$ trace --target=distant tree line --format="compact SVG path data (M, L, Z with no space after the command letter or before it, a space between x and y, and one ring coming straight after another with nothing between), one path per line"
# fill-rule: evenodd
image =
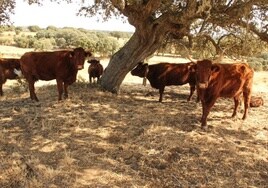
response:
M34 25L26 27L4 26L0 26L0 45L11 45L23 48L33 48L36 50L46 50L70 48L80 46L86 49L91 49L94 53L98 53L102 56L111 56L128 41L132 34L131 32L109 31L95 31L78 28L67 27L63 28L58 28L54 26L49 26L44 29ZM187 55L192 55L192 57L198 59L215 57L218 48L225 49L225 55L231 57L240 59L241 57L248 60L249 64L257 71L268 70L268 48L267 43L263 42L257 36L247 34L241 35L240 37L232 35L224 35L220 37L211 38L205 35L202 35L195 37L188 36L181 39L177 39L172 37L165 40L160 48L155 52L161 55L165 54L180 55L183 57L187 57Z
M19 27L9 26L1 26L0 31L0 45L11 45L23 48L33 48L36 50L49 50L63 48L70 48L80 46L86 49L90 49L94 52L100 53L103 56L109 56L116 52L120 47L124 45L126 41L130 38L132 34L131 32L109 31L96 31L88 30L80 28L75 28L69 27L59 28L52 26L48 26L47 28L43 29L38 26ZM10 34L4 35L8 32L15 32L15 35Z

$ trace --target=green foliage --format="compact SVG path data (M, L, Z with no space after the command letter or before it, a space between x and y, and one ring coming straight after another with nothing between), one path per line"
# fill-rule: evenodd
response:
M110 32L110 35L113 37L118 38L116 39L125 38L127 39L131 37L133 33L131 32L125 32L117 31L114 31Z
M33 44L33 47L37 50L49 50L53 49L53 47L56 43L54 39L52 37L51 39L47 38L42 38L38 40Z
M15 27L14 26L4 25L5 26L0 26L0 33L10 31L15 31Z
M258 55L255 57L250 57L247 59L249 63L250 66L256 71L268 71L268 53L263 53L259 55Z
M17 46L23 48L34 48L37 50L43 50L70 48L79 46L89 50L96 53L99 53L104 56L109 56L116 52L123 45L122 41L129 39L124 37L130 37L132 33L124 32L117 32L110 34L113 32L99 31L91 31L84 29L79 28L79 29L69 27L61 28L57 28L53 26L49 26L45 29L33 26L26 27L28 28L18 27L14 28L21 34L19 35L17 34L13 40L13 36L8 37L4 40L0 38L0 44L11 45L14 41ZM35 35L25 35L24 32L26 29L32 32L36 31Z
M24 32L24 28L22 27L16 27L15 30L16 35L19 35L23 30Z
M0 37L0 45L8 45L6 46L12 45L14 41L13 40L12 38L8 37Z
M16 36L14 39L15 42L17 47L24 48L32 48L36 40L36 38L30 35L26 36L24 35L20 35L22 36Z
M31 26L28 26L28 30L31 32L37 32L41 30L41 28L39 26L35 25Z
M49 26L45 29L48 30L52 30L56 31L58 28L54 26Z
M268 60L268 52L264 53L262 53L256 56L257 57L267 60Z

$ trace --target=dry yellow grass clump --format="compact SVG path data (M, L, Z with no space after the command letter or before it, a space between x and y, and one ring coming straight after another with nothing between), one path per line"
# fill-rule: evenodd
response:
M231 119L233 104L232 99L219 99L209 115L208 121L209 129L204 132L200 127L201 105L194 101L186 102L189 91L189 85L167 87L164 96L163 103L158 102L159 92L151 88L149 84L145 87L141 86L142 80L128 74L122 86L120 94L116 95L101 91L96 83L89 86L85 69L79 73L79 80L84 80L71 85L69 89L69 99L58 102L55 80L44 86L43 82L37 82L36 92L41 102L34 102L30 100L28 91L14 82L8 81L4 88L5 96L0 98L0 187L78 187L183 187L258 187L262 188L267 187L268 173L268 127L267 123L268 105L268 87L267 72L260 72L255 74L253 95L264 97L264 106L249 109L249 117L246 121L241 120L243 108L238 112L238 117Z

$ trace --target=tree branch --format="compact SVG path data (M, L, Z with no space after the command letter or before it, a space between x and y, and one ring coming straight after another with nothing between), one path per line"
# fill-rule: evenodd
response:
M239 20L238 23L241 27L245 28L249 28L249 30L256 34L262 41L268 42L268 34L267 29L263 32L258 29L255 25L251 23L249 24L241 20Z

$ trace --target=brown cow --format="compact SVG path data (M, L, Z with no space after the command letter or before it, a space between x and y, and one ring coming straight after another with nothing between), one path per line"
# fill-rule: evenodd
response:
M198 63L192 68L196 71L197 88L202 105L202 113L201 124L202 128L205 128L207 124L207 117L211 109L215 103L218 97L226 97L234 99L234 108L232 116L233 118L237 113L237 109L240 101L240 97L243 92L244 100L244 114L242 119L246 119L248 112L249 105L252 91L252 87L254 71L248 65L244 63L226 64L214 63L209 60L204 60L196 62Z
M30 99L38 101L38 99L35 93L34 83L38 80L44 80L46 81L56 79L58 91L58 100L61 100L63 92L64 90L64 97L67 98L68 94L67 87L76 81L77 71L84 68L85 57L93 55L89 52L86 52L83 48L79 47L72 50L66 50L50 52L28 52L24 54L21 58L21 68L24 75L29 85L30 95Z
M95 78L97 78L97 82L98 81L100 77L103 73L103 66L101 65L99 60L93 59L91 60L90 60L87 62L91 65L88 67L89 81L91 84L92 82L92 78L93 80L93 82Z
M22 76L21 70L20 67L20 59L12 58L1 58L0 61L0 95L3 96L3 92L2 88L4 83L5 83L7 79L17 79L17 78Z
M153 88L159 89L159 95L160 93L159 102L162 102L163 95L165 86L176 85L183 85L189 83L190 87L190 94L187 100L190 101L191 98L195 90L195 83L196 85L195 77L195 73L190 71L191 65L192 67L195 63L189 62L191 63L183 63L179 64L169 63L162 63L150 65L139 62L138 64L131 72L132 75L146 78L149 80L150 84Z

